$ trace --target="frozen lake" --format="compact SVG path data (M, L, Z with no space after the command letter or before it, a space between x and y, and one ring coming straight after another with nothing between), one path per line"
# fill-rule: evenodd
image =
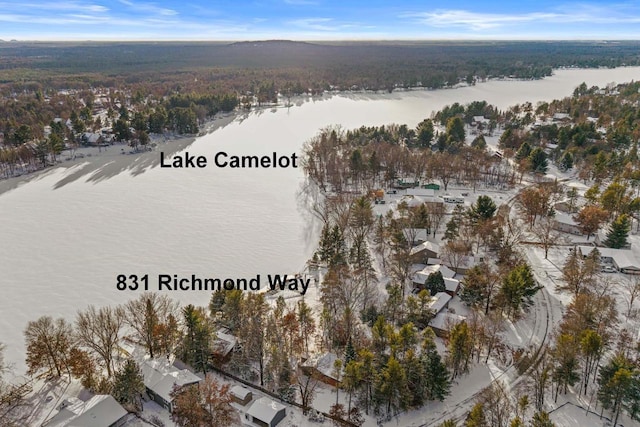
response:
M552 77L537 81L494 81L456 89L402 92L383 95L361 94L325 96L290 108L282 107L255 112L197 140L186 149L192 154L208 156L210 166L204 169L164 169L139 164L134 174L129 167L113 172L118 163L140 161L136 156L115 157L109 173L94 169L85 172L84 165L61 167L39 174L16 187L16 180L0 181L0 211L2 218L0 325L0 341L6 345L6 356L20 374L25 368L23 331L27 322L43 315L73 319L76 312L90 304L103 305L120 303L137 296L136 292L116 291L116 276L120 274L159 274L198 275L206 277L243 277L300 271L313 251L317 232L299 206L296 195L303 181L302 169L218 169L211 165L212 156L219 151L235 154L268 155L275 151L283 155L299 154L302 144L325 126L339 124L346 128L394 123L413 126L447 104L484 100L503 109L517 103L547 101L569 95L584 80L588 86L639 80L640 68L620 68L611 70L558 70ZM183 303L208 304L209 292L183 292L170 294Z

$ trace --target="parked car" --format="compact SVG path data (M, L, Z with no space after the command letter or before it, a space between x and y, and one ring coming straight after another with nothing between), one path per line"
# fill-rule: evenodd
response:
M616 271L616 270L613 266L607 265L601 267L601 272L608 273L615 273Z

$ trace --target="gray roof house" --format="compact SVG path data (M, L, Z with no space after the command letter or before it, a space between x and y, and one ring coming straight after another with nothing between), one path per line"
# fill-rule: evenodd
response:
M110 395L95 395L91 399L84 401L74 398L66 400L61 405L58 413L43 425L47 427L120 427L125 424L128 412Z
M256 425L262 427L275 427L286 417L286 409L283 405L265 397L262 397L256 400L248 410L245 415L246 419Z
M199 383L202 379L186 369L180 370L165 360L157 359L146 359L140 363L140 368L143 374L145 387L149 397L163 407L171 412L173 411L173 403L170 394L176 386L182 387Z

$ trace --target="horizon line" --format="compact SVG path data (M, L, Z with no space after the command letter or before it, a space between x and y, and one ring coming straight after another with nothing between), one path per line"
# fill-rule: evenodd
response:
M640 42L640 38L535 38L347 38L305 39L283 38L233 39L199 39L195 38L191 39L170 38L164 39L143 38L85 39L77 38L61 39L28 39L4 38L0 37L0 43L49 42L100 42L104 43L119 42L211 42L227 43L248 42L302 42L306 43L323 42L447 42L517 42L526 41L549 42Z

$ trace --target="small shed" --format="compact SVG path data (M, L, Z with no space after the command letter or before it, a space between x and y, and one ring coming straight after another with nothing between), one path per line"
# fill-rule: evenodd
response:
M255 401L246 413L246 419L261 427L275 427L286 417L286 409L283 405L265 397L261 397Z
M240 405L245 406L253 399L252 393L248 388L236 385L230 389L230 393L232 400Z

